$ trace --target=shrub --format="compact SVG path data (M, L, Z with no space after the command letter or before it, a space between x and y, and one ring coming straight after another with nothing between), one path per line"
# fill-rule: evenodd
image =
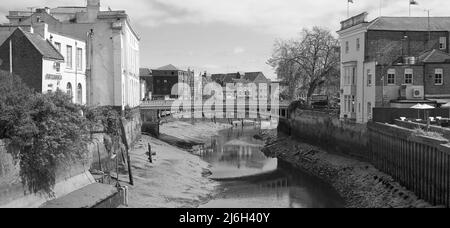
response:
M121 117L118 111L116 111L113 107L109 106L103 106L99 107L86 107L84 111L86 117L89 121L91 125L91 129L94 129L96 127L101 127L103 131L107 134L112 137L119 137L121 133L121 123L120 119Z
M7 138L11 140L11 145L19 149L12 151L14 158L18 159L20 163L20 176L23 184L27 187L30 192L35 193L43 191L50 195L53 195L53 190L56 180L56 172L64 164L70 162L82 162L86 160L86 148L88 137L88 121L80 113L81 107L72 103L71 97L60 91L54 93L42 94L36 93L26 87L16 76L6 75L2 75L0 81L0 120L1 138Z

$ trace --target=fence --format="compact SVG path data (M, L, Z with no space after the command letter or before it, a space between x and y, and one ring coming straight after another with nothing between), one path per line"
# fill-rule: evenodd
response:
M415 192L421 198L435 205L444 205L450 208L450 145L448 140L442 140L414 135L412 130L396 126L378 123L368 123L369 145L369 154L371 162L380 170L390 175L404 186Z
M394 123L395 120L403 117L411 119L423 119L425 110L418 110L407 108L373 108L373 121L383 123ZM449 118L450 113L450 109L445 109L439 108L441 109L426 110L430 117L435 117L439 116L445 118Z

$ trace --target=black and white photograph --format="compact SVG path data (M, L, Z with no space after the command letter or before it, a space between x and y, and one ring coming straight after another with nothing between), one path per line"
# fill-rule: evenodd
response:
M116 208L175 209L172 222L179 224L274 224L282 214L271 209L311 208L450 208L450 1L440 0L85 0L2 0L0 4L0 208L60 209L65 208Z

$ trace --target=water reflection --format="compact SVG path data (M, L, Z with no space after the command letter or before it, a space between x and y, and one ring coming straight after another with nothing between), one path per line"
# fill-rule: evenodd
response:
M268 158L260 151L265 143L253 137L258 133L259 129L249 128L222 131L220 135L211 139L211 143L197 148L197 154L212 165L212 178L220 181L223 192L214 200L203 206L209 208L273 208L316 208L343 207L343 202L337 193L329 186L318 179L291 167L290 165L276 161L278 159Z

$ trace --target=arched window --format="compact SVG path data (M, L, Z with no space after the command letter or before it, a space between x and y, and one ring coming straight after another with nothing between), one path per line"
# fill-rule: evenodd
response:
M80 82L77 87L77 102L78 104L82 104L83 103L83 99L82 86Z
M73 97L72 85L69 81L69 83L67 83L66 92L70 97Z

